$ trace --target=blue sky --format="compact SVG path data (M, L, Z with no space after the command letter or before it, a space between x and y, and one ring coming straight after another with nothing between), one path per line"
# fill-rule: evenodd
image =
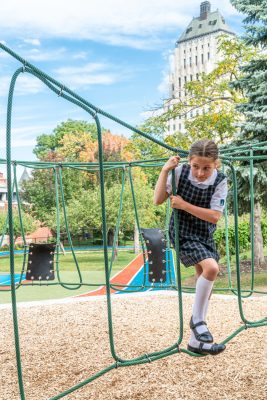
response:
M200 1L189 0L185 3L177 0L126 0L78 0L74 1L53 0L40 1L28 0L9 0L1 3L0 24L0 41L24 58L97 106L135 126L142 122L148 110L159 104L167 96L166 85L170 58L174 49L175 42L194 16L198 17ZM12 128L12 159L34 160L32 152L38 135L44 133L49 134L61 122L69 118L88 120L88 115L50 92L36 79L29 76L23 76L19 79L15 97ZM0 49L0 157L5 159L5 130L8 87L12 74L21 65ZM227 23L238 33L242 33L242 18L231 5L228 0L211 1L212 10L219 9L226 19ZM126 129L102 118L102 126L110 129L114 133L128 135Z

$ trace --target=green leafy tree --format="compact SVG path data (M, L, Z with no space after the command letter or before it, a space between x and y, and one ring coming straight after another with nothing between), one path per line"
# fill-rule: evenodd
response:
M29 214L27 213L23 213L22 218L22 222L24 230L25 235L29 234L33 232L37 229L38 225L37 221ZM22 234L21 229L21 225L19 215L17 210L13 210L13 226L14 238L14 242L16 242L16 239ZM8 228L8 222L6 226L6 223L7 213L5 212L1 212L0 215L0 232L3 234L7 234L9 233ZM4 231L5 225L7 229L5 233Z
M255 48L246 46L239 38L230 38L226 36L221 36L218 49L221 58L214 70L209 73L204 73L200 74L198 80L187 82L185 89L187 93L186 97L169 108L167 112L158 117L167 123L171 119L175 119L180 117L185 118L185 127L190 144L201 138L208 138L212 139L218 144L222 144L231 141L235 134L236 130L236 124L242 119L242 115L236 111L235 105L245 101L244 94L239 90L231 87L230 83L241 76L240 66L252 59L257 53Z
M64 142L62 140L65 135L75 135L78 141L81 134L87 134L94 142L97 138L97 134L96 125L93 123L89 123L85 121L74 120L68 119L67 121L63 122L56 127L51 134L43 134L37 137L37 145L33 151L37 158L41 160L47 160L51 154L58 151L58 149L62 147Z
M189 148L190 143L187 137L179 132L177 132L173 135L166 135L166 121L156 115L147 119L143 124L138 127L141 131L160 141L164 142L173 147L185 149ZM170 157L173 153L167 149L137 133L132 133L131 140L127 146L127 148L133 155L135 160L150 160ZM160 168L153 168L144 168L145 173L148 178L148 184L153 187L155 186L160 170Z
M98 231L102 231L102 219L100 199L100 190L98 186L95 190L90 189L83 192L79 198L72 199L68 204L66 208L68 217L69 228L72 235L79 235L81 232L93 229ZM164 223L165 207L155 207L153 204L153 189L146 185L143 178L138 176L134 178L134 188L139 219L142 227L163 227ZM112 244L113 239L117 222L121 191L121 184L115 183L113 187L107 188L105 192L106 196L106 209L107 227L109 234L109 244ZM121 220L120 231L130 231L134 232L135 226L135 217L131 190L129 184L126 184L123 196L123 206ZM51 211L47 220L47 224L51 229L56 230L56 226L55 209ZM61 213L61 232L66 233L62 210Z
M141 130L175 147L188 150L193 142L202 138L210 138L221 144L231 140L235 135L237 129L236 125L242 118L242 114L237 112L235 106L241 102L245 102L245 96L239 89L231 88L229 83L241 76L240 66L253 58L258 51L253 47L249 47L240 40L236 38L230 38L226 36L222 36L220 40L219 49L221 58L213 72L200 74L198 80L188 82L185 86L187 96L176 103L170 106L168 111L149 118L140 127ZM171 153L137 134L133 134L130 146L135 155L135 158L146 159L150 158L169 157ZM177 131L174 135L166 135L167 127L171 120L179 118L186 118L185 122L186 134ZM151 185L154 185L158 174L156 170L149 173ZM192 112L195 116L191 118Z

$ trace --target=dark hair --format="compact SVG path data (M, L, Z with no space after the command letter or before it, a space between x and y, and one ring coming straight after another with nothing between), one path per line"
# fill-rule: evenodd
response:
M194 143L191 147L189 151L189 156L190 158L194 156L205 157L210 158L214 161L218 159L218 152L219 154L218 148L214 141L207 139L203 139L205 140L200 140Z

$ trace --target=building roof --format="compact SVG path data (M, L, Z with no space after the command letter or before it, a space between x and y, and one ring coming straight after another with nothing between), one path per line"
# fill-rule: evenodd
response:
M222 16L218 10L212 12L207 12L204 18L200 16L193 19L179 38L175 45L177 45L184 41L191 40L198 37L216 32L221 31L235 35L234 31L229 27L225 21L224 17Z
M20 178L19 182L19 186L21 186L21 184L25 181L26 181L30 180L30 176L29 173L28 173L26 168L24 168L24 170Z

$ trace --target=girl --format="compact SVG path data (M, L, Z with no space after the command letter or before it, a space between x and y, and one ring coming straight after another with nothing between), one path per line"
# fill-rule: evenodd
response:
M180 157L176 156L170 158L163 167L157 182L154 195L154 201L156 205L161 205L170 195L171 207L179 210L179 236L180 258L185 267L195 266L197 278L196 291L192 315L190 322L191 334L188 346L188 350L195 353L217 355L225 349L225 345L213 343L213 338L208 329L205 321L210 297L214 281L219 271L218 262L219 258L214 241L213 236L218 221L222 214L227 196L227 184L225 175L217 170L219 166L218 149L215 143L210 140L200 140L192 145L189 152L189 164L179 165ZM172 213L169 230L170 238L174 246L175 241L174 220L174 213ZM169 172L175 168L175 179L177 191L174 196L172 193L171 176Z

